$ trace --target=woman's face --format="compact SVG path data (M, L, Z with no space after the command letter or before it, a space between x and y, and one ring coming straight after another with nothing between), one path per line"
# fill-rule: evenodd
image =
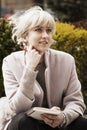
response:
M33 28L29 31L28 37L27 35L26 39L27 38L26 40L28 41L28 45L32 45L35 49L41 53L44 53L50 46L50 45L52 38L52 28L51 27L43 26L37 26Z

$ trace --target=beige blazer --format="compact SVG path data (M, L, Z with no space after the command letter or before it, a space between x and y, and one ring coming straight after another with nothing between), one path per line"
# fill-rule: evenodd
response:
M71 55L64 52L58 51L52 49L48 49L45 53L45 59L46 67L45 74L45 78L47 93L47 98L49 107L56 106L60 107L62 109L66 116L67 121L67 125L75 119L80 115L83 115L85 108L85 107L82 94L81 91L81 86L77 76L75 64L74 59ZM9 101L10 107L18 113L22 111L25 111L29 109L33 106L41 106L41 105L43 98L43 91L41 87L37 81L35 81L34 92L34 98L35 99L31 100L28 98L21 92L20 87L20 83L23 73L24 70L27 69L25 64L25 60L24 51L19 51L11 54L5 58L4 58L2 67L4 79L4 83L6 95L8 97ZM37 74L36 72L35 75Z

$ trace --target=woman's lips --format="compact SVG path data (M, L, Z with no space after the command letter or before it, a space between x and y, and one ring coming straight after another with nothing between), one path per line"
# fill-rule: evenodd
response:
M46 41L41 41L38 43L43 44L48 44L48 42Z

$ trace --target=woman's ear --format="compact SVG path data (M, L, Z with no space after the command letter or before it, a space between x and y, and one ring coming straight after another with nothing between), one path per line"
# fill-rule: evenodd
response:
M24 39L24 40L27 44L28 40L28 31L27 31L23 34L22 35L22 39Z
M19 46L22 50L26 50L27 46L27 42L26 39L22 38L21 37L18 41Z
M27 45L27 40L25 38L21 38L21 41L25 44Z

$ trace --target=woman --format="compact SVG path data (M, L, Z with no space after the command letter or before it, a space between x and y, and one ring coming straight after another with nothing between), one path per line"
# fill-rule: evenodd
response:
M72 56L64 52L53 50L49 48L52 42L52 36L55 30L55 22L52 16L47 12L43 10L39 7L33 7L27 11L21 16L17 20L14 28L13 29L13 34L12 38L15 39L15 36L16 37L18 44L23 45L24 47L23 51L21 51L15 52L3 59L3 73L4 83L6 95L8 99L10 110L17 114L15 116L13 115L8 124L8 126L6 126L6 130L57 130L61 129L74 130L82 130L82 129L86 130L87 128L87 120L83 118L82 119L83 112L84 114L85 107L82 94L81 91L81 86L77 76L74 59ZM41 114L42 121L37 120L30 117L25 114L25 112L33 107L39 107L52 108L60 108L60 114L57 116L50 115L46 114Z

